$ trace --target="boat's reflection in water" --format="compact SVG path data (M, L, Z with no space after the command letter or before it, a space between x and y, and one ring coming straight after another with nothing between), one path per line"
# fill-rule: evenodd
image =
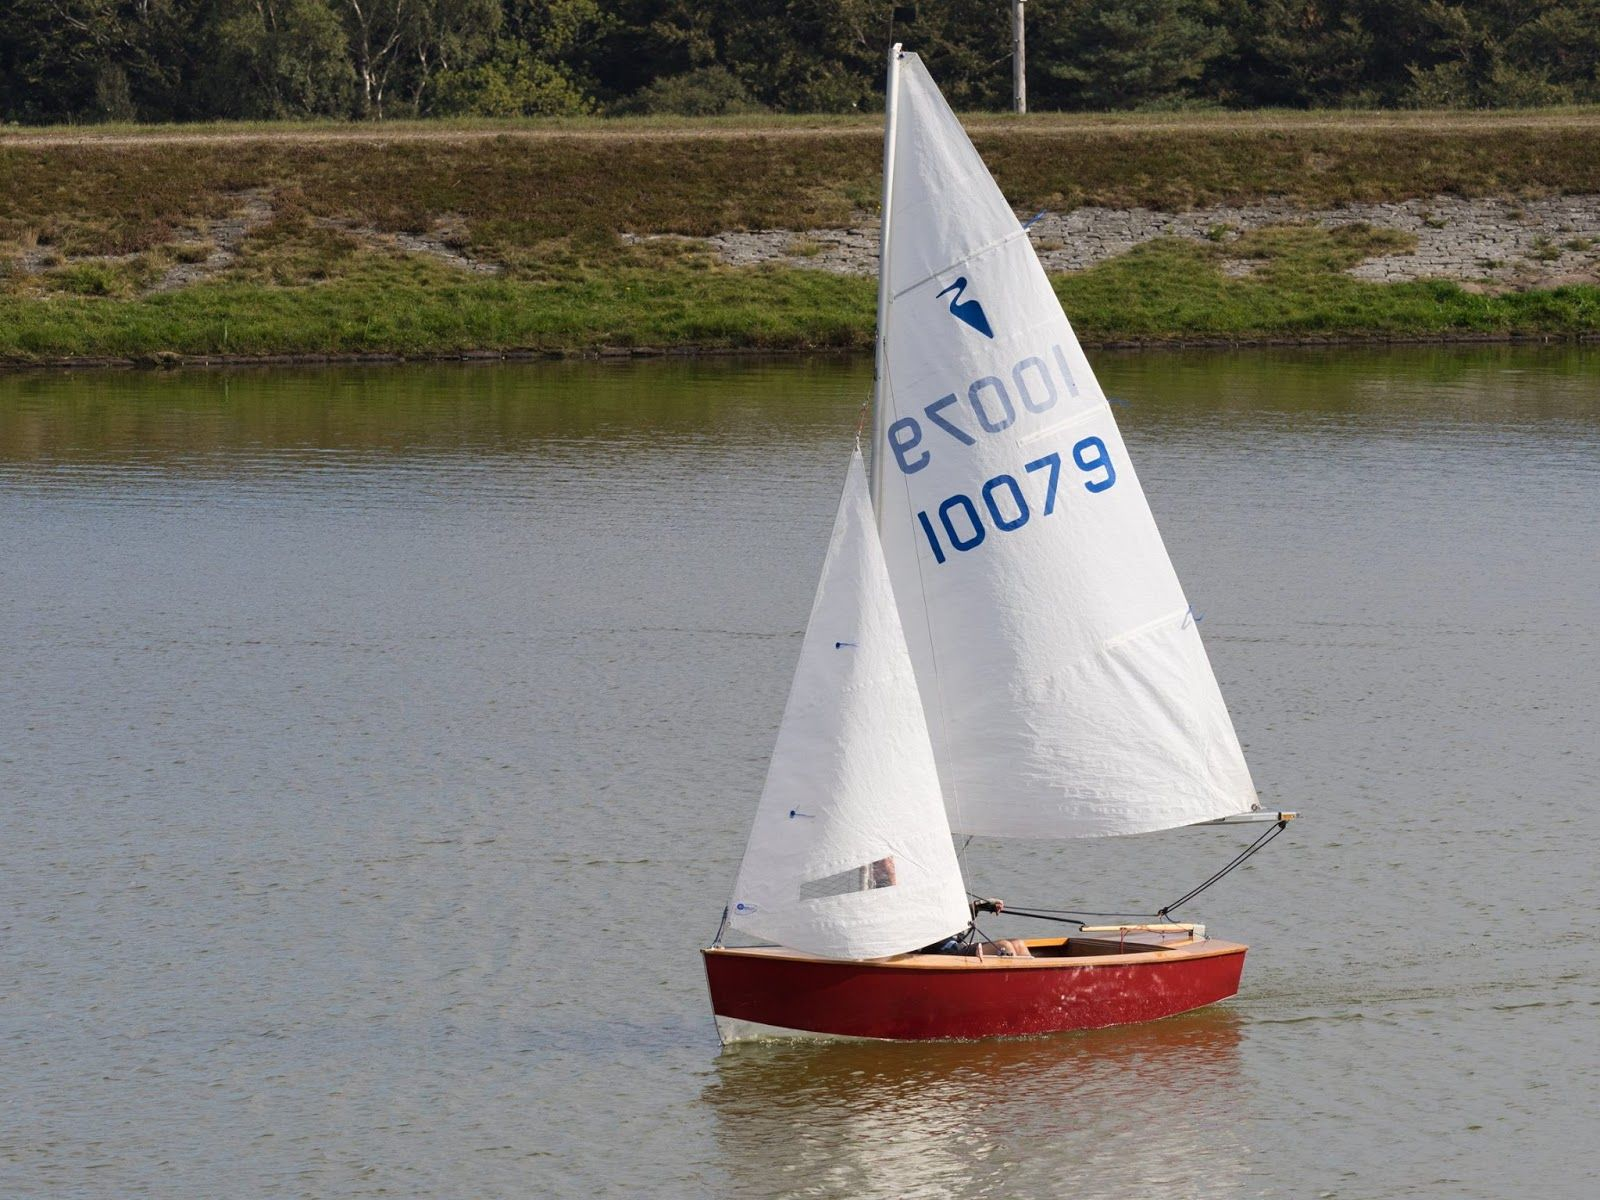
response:
M1244 1088L1239 1067L1240 1017L1220 1008L1144 1025L1039 1038L976 1043L777 1042L744 1044L724 1050L702 1098L715 1113L721 1161L735 1195L890 1197L1033 1197L1232 1196L1240 1190L1250 1153L1238 1124Z

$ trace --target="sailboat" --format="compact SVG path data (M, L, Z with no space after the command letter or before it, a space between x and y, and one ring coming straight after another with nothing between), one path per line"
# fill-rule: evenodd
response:
M1208 937L1202 926L1161 919L1078 928L1072 936L1026 939L1027 955L982 953L954 837L1081 838L1141 833L1196 824L1272 821L1279 830L1294 813L1263 812L1198 632L1108 405L1020 223L918 57L895 46L889 56L870 478L859 445L853 454L751 836L715 944L702 952L720 1039L803 1036L917 1040L1023 1036L1162 1018L1235 995L1247 947ZM771 944L725 946L727 927Z

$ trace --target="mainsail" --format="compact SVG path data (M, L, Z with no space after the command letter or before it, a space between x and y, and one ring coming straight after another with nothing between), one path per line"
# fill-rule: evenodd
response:
M1070 837L1137 833L1217 818L1254 807L1254 788L1192 616L1105 398L1019 222L917 56L900 56L889 143L874 466L879 528L955 832L1005 836Z
M825 958L871 959L915 949L964 928L969 915L923 711L874 521L860 452L853 456L757 815L728 914L734 928Z

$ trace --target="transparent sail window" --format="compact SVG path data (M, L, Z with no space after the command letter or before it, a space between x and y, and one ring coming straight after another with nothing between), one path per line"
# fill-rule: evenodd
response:
M891 855L864 865L852 868L817 879L802 882L799 890L800 900L810 900L894 886L896 881L894 860Z

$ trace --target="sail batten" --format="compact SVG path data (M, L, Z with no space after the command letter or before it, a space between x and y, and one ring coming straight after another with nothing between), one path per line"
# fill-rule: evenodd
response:
M1111 411L1022 227L917 56L899 56L893 150L888 156L879 362L873 451L879 526L954 832L1026 837L1072 837L1144 832L1214 819L1252 807L1255 791L1195 625Z
M925 277L907 285L891 295L891 300L896 300L933 280L949 274L963 264L981 257L987 253L1001 248L1013 240L1026 237L1026 231L1020 226L1015 232L997 240L989 245L981 247L935 271L931 272Z

